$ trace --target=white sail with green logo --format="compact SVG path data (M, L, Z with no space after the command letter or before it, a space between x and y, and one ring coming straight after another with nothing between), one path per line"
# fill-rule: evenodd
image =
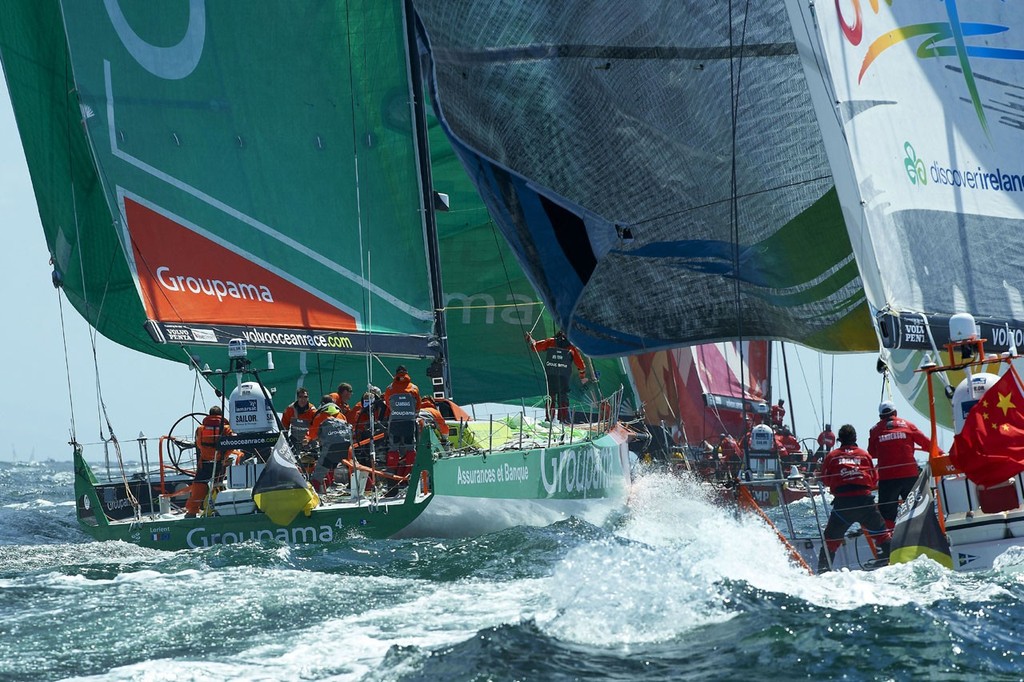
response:
M1024 170L1020 161L1024 142L1024 115L1019 105L1024 57L1024 10L1017 4L993 0L951 1L931 3L823 3L811 12L805 3L789 2L809 75L845 215L880 340L899 385L918 410L928 414L924 376L914 373L928 351L935 360L948 340L948 317L964 311L975 315L988 350L1001 351L1024 342L1024 282L1019 265L1024 255ZM948 401L938 400L939 417L947 427L952 424ZM948 380L954 387L960 379L951 375Z

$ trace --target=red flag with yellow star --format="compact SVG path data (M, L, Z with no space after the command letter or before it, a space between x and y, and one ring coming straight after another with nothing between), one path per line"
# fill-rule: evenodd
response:
M1002 483L1024 470L1024 398L1016 372L1010 369L986 391L981 399L969 412L960 433L956 435L950 457L954 465L976 484L989 486Z

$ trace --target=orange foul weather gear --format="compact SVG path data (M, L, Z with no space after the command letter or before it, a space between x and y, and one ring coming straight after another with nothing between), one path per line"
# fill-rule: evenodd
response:
M234 433L221 415L207 415L196 431L196 441L199 452L198 468L194 479L190 487L190 495L185 506L188 515L197 515L209 491L209 484L218 472L223 473L226 459L219 452L217 447L222 436L230 435Z
M389 470L401 477L409 476L415 462L417 441L417 417L421 401L418 387L412 382L407 372L401 369L396 374L392 383L385 391L383 400L387 408L386 416L388 428L389 442L386 464Z
M316 409L308 400L304 407L295 402L289 405L285 410L282 416L282 424L285 430L291 438L293 443L301 443L306 436L316 413Z

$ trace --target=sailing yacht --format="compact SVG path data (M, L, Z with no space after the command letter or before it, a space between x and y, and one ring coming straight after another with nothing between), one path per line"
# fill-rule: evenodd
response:
M1021 228L1024 185L1019 167L1024 121L1016 102L1024 50L1024 10L1006 2L882 3L806 3L799 0L738 6L643 3L611 8L584 2L528 0L481 9L468 0L417 0L416 7L432 54L431 73L442 124L534 284L576 345L594 355L644 352L733 339L786 339L828 352L876 352L915 409L950 427L954 424L953 394L964 377L960 363L944 363L934 406L924 378L952 339L947 325L957 314L972 313L988 352L1010 352L1010 343L1024 335Z
M208 530L201 543L230 542L249 537L334 542L354 531L385 538L405 529L434 499L466 496L457 474L469 470L473 480L503 473L501 485L473 487L474 499L520 500L565 508L557 518L595 504L622 506L630 483L626 437L598 406L622 403L627 388L616 363L594 363L609 390L594 402L593 426L552 430L539 439L462 436L455 450L425 429L416 464L399 497L353 492L306 509L282 526L254 506L263 464L290 460L272 417L299 386L321 396L345 381L370 390L400 362L440 400L510 400L544 394L535 359L522 344L523 329L544 320L531 289L492 232L484 209L453 155L429 144L434 132L422 87L413 9L410 2L258 3L240 9L196 1L171 9L108 3L99 8L52 0L5 4L0 10L0 52L54 270L53 282L95 330L129 348L183 363L216 388L233 430L251 441L225 440L250 456L239 471L227 471L218 499L209 498L202 521L183 519L175 496L195 471L193 433L204 414L185 413L159 442L141 443L134 463L106 424L101 468L73 433L78 517L84 530L100 539L117 538L159 547L193 546L195 523ZM243 428L254 414L267 415L261 431ZM302 522L319 532L289 533ZM448 196L434 192L435 174ZM458 203L445 215L447 196ZM509 451L488 457L491 446Z

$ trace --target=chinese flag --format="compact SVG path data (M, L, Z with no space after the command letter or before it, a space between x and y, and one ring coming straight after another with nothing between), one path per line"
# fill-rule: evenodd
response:
M960 434L956 435L950 457L955 465L977 484L989 486L1002 483L1024 470L1024 395L1021 391L1016 373L1009 369L996 383L985 392L982 398L969 412Z

